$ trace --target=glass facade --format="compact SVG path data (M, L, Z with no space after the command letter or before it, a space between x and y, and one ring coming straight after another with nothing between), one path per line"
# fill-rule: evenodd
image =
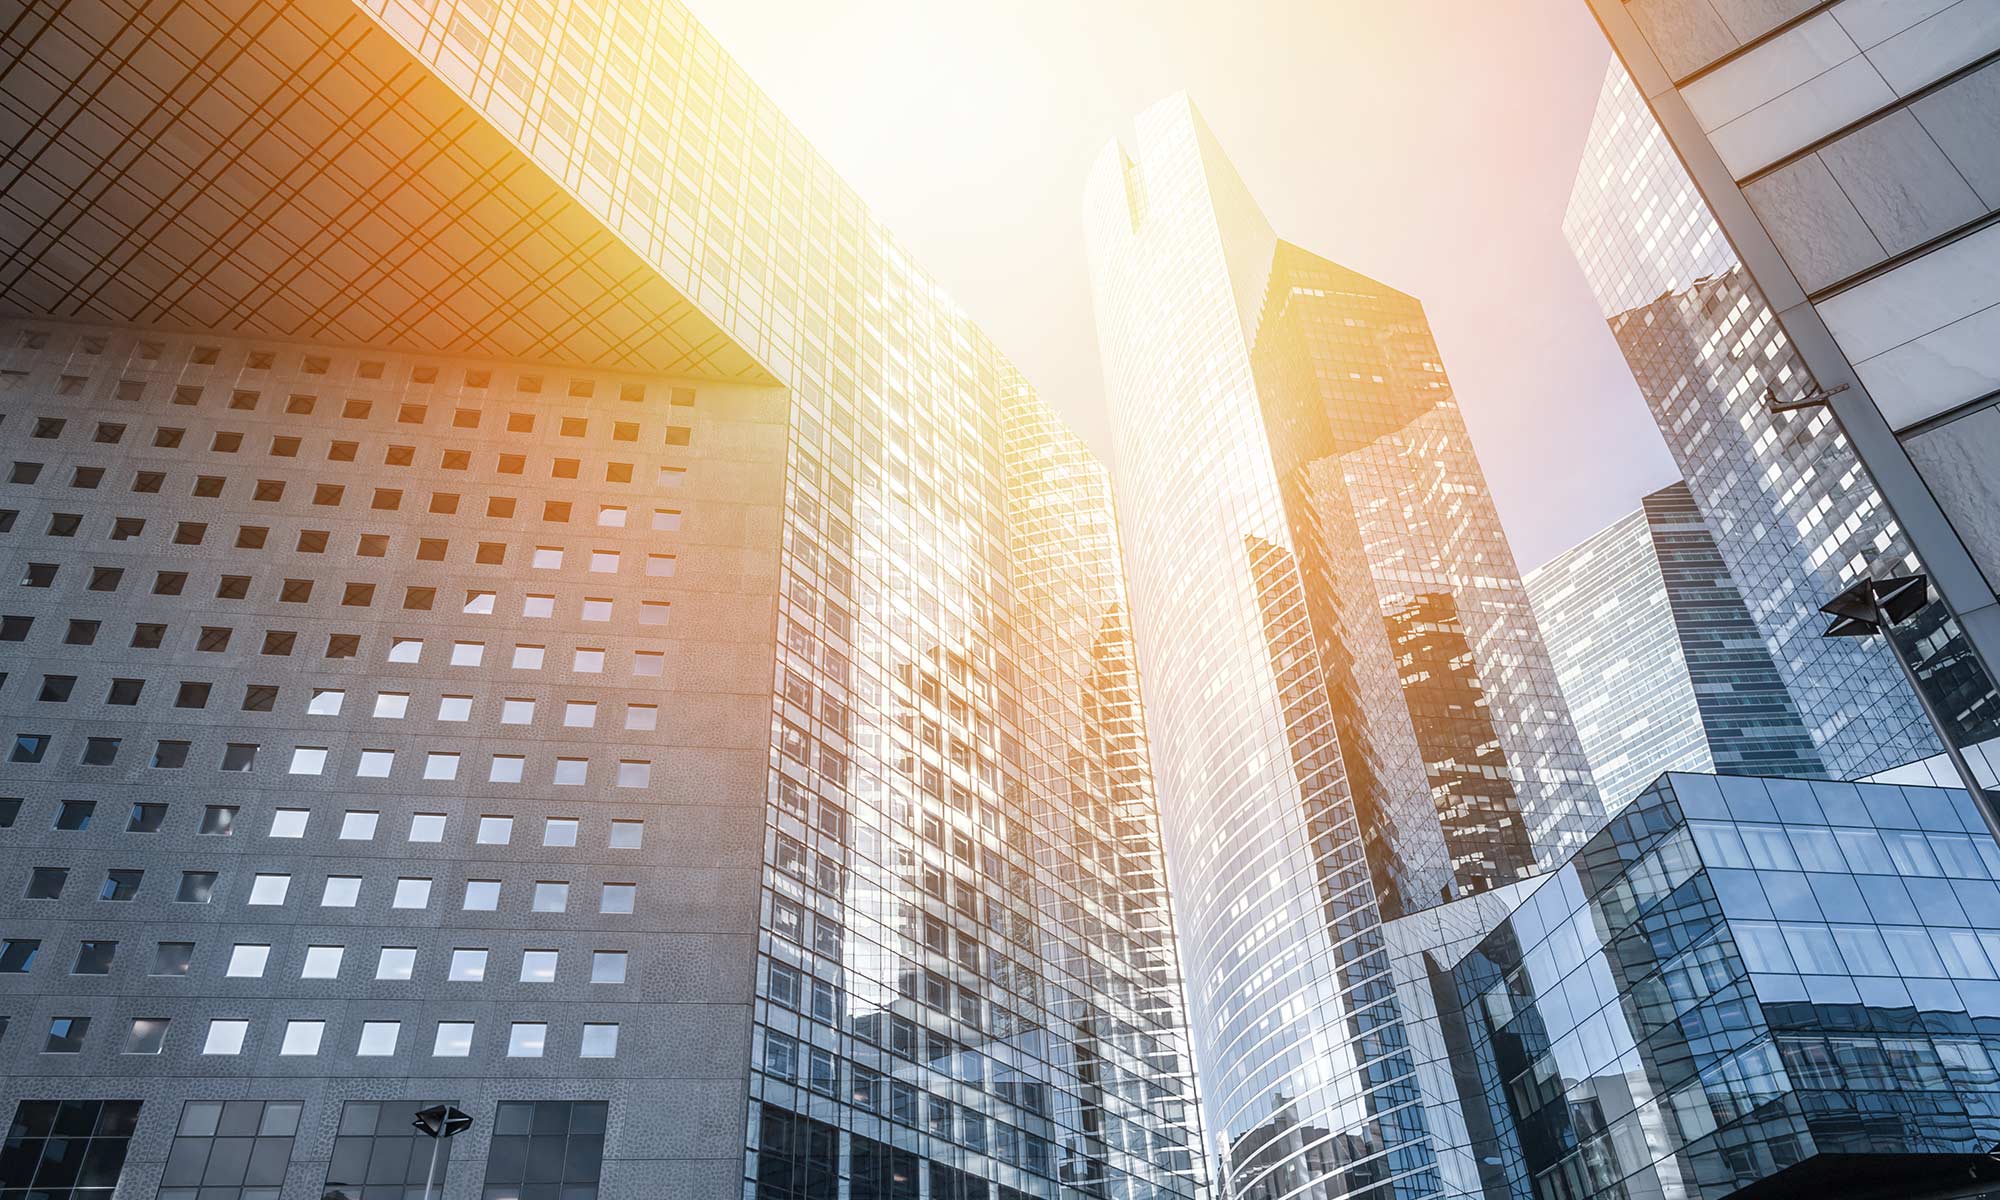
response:
M2000 854L1965 794L1944 789L1677 773L1664 776L1450 968L1456 1000L1443 1013L1467 1049L1463 1104L1488 1110L1470 1150L1486 1197L1727 1196L1765 1184L1749 1194L1973 1194L2000 1130L2000 936Z
M1780 674L1685 484L1676 484L1643 497L1641 510L1530 574L1526 584L1608 809L1630 802L1660 771L1717 769L1725 772L1819 776L1827 773Z
M18 581L4 636L35 659L0 682L5 788L24 820L0 837L44 934L85 913L93 936L123 930L132 989L58 1011L25 1000L45 983L0 976L9 1017L60 1020L82 1071L160 1089L175 1067L239 1086L271 1076L304 1101L299 1138L318 1141L387 1074L405 1094L452 1094L475 1118L454 1171L500 1195L560 1189L788 1197L1192 1197L1205 1166L1105 471L684 9L668 0L611 4L310 2L45 10L2 65L26 93L89 111L22 150L37 203L91 207L64 164L96 162L107 199L87 238L35 212L7 289L5 427L43 431L7 477L0 555ZM572 1104L563 1161L502 1141L526 1104ZM218 931L152 948L136 926L177 903L216 903ZM127 788L179 769L208 795L145 787L170 810L121 828ZM127 90L96 86L128 40L150 47ZM163 1053L140 1062L108 1048L130 1018ZM96 820L57 829L61 799L94 799ZM222 999L155 1002L194 976ZM218 126L266 131L255 155L224 141ZM602 1146L596 1175L570 1177L578 1146ZM579 1135L579 1110L603 1101L603 1129Z
M1177 97L1139 114L1132 146L1109 146L1094 166L1085 200L1093 285L1113 411L1121 529L1213 1154L1231 1197L1426 1195L1440 1184L1382 930L1384 918L1503 885L1558 861L1596 826L1600 808L1419 304L1411 298L1279 241L1190 104Z
M1938 752L1937 741L1885 645L1872 639L1825 639L1819 606L1860 576L1921 570L1912 548L1829 411L1818 409L1773 414L1764 407L1766 390L1787 401L1809 391L1811 375L1753 279L1745 272L1624 68L1614 61L1607 74L1564 220L1564 232L1693 497L1829 772L1851 779ZM2000 701L1940 600L1897 629L1939 707L1970 743L2000 734Z

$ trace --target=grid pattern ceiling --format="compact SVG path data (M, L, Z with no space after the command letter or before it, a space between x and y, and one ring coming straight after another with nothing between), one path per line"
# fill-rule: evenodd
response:
M346 4L75 0L26 6L0 36L0 308L21 313L338 341L417 350L638 369L683 376L772 382L760 365L366 16Z

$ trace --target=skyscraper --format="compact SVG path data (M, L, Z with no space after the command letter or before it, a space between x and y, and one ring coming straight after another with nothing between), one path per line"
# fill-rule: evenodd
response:
M1 1064L12 1127L0 1187L56 1197L152 1196L421 1195L430 1147L409 1123L418 1105L450 1100L475 1121L441 1153L447 1195L527 1196L1190 1197L1198 1190L1194 1097L1106 474L683 8L671 3L86 3L26 10L0 36L7 175L0 252L0 420L10 452L0 496L0 712Z
M1602 811L1419 303L1410 297L1278 240L1190 103L1177 96L1140 114L1131 146L1108 146L1092 169L1085 202L1093 285L1115 431L1117 488L1138 647L1211 1130L1232 1197L1422 1194L1438 1182L1381 928L1385 917L1505 885L1556 862L1594 830Z
M1823 776L1826 772L1789 692L1685 484L1675 484L1644 497L1641 509L1526 575L1525 585L1606 807L1615 814L1665 770L1717 770L1732 774Z
M1850 437L1827 410L1771 413L1764 393L1791 399L1808 386L1812 373L1715 221L1624 70L1614 61L1607 74L1564 220L1564 231L1693 497L1829 772L1854 778L1937 752L1936 738L1886 646L1873 639L1825 639L1819 606L1857 578L1920 569L1904 529L1854 456ZM2000 704L1962 631L1938 600L1898 630L1936 704L1968 742L2000 734Z
M2000 499L1989 466L2000 454L2000 272L2000 159L1995 155L2000 19L1984 4L1766 3L1762 0L1712 0L1683 4L1588 0L1626 70L1744 267L1735 302L1771 311L1796 357L1792 374L1773 389L1780 400L1824 400L1829 412L1806 412L1794 424L1833 416L1990 677L2000 662ZM1809 542L1837 534L1807 532Z

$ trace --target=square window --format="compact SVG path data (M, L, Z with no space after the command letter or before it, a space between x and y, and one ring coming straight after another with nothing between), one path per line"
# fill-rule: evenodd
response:
M535 701L527 698L508 698L503 701L502 712L502 724L528 724L532 722L535 710Z
M601 673L604 665L605 653L601 648L582 647L575 650L572 668L577 673Z
M537 569L560 569L563 559L563 550L559 547L537 546L534 551L531 561L531 566Z
M398 692L380 692L376 697L373 710L373 716L384 719L403 719L406 714L409 700L409 694Z
M681 526L681 511L676 509L655 508L652 515L652 528L657 531L671 531L678 530Z
M324 882L320 906L324 908L353 908L357 906L362 880L360 876L329 875Z
M388 658L388 662L405 663L419 663L424 643L422 639L407 637L392 637Z
M646 575L653 577L671 577L676 574L677 557L669 554L648 554L646 561Z
M622 788L641 788L650 785L651 762L642 760L621 760L618 767L616 786Z
M662 627L668 625L671 609L670 603L662 601L642 601L640 607L639 624L643 626Z
M169 807L164 803L139 802L131 805L126 831L137 833L154 833L161 830Z
M658 708L654 705L636 704L627 704L624 727L628 730L636 730L651 731L657 729Z
M494 611L495 593L488 590L467 591L462 613L466 615L491 615Z
M301 838L305 835L311 811L304 809L280 808L274 810L267 836L274 838Z
M355 1055L362 1057L389 1057L395 1054L400 1031L400 1021L369 1021L364 1023Z
M348 810L344 815L338 836L339 840L372 841L376 835L379 819L379 813L374 811L358 810Z
M241 707L243 711L256 712L274 712L280 689L276 685L260 684L247 684Z
M102 766L113 765L122 739L102 737L89 737L80 764Z
M344 955L344 947L335 945L316 945L308 947L301 971L301 979L335 979L339 976Z
M314 1056L318 1054L323 1036L325 1023L318 1020L292 1020L287 1022L280 1050L280 1056Z
M436 1027L432 1056L437 1057L469 1057L474 1027L473 1022L439 1022Z
M532 912L566 912L570 884L566 882L541 881L536 884L533 895Z
M477 844L491 844L504 845L510 843L513 824L513 818L509 816L481 816L476 836Z
M522 616L529 618L545 618L552 617L554 608L554 595L531 594L524 597Z
M546 1041L547 1024L543 1023L525 1022L516 1022L511 1025L507 1057L538 1058L543 1057Z
M388 777L393 769L394 751L374 749L363 749L360 754L356 772L357 777L378 778Z
M324 716L338 716L343 708L345 692L341 689L317 687L312 690L307 709L307 715Z
M262 978L269 958L270 946L259 944L235 944L225 972L227 977L244 978Z
M183 871L176 896L176 902L206 904L212 901L218 874L213 871Z
M85 940L80 942L77 956L70 972L74 975L108 975L114 962L117 945L115 941Z
M634 651L632 673L636 677L661 677L664 672L664 653L655 651Z
M580 460L569 458L555 458L551 465L551 474L553 478L574 479L579 478Z
M611 824L609 838L609 849L641 849L643 840L644 823L640 820L614 820Z
M54 825L54 829L66 831L83 831L88 829L96 807L95 801L79 800L61 800L59 806Z
M202 1051L203 1055L235 1056L241 1053L247 1035L248 1021L236 1019L211 1019Z
M578 819L565 817L552 817L545 820L542 842L543 846L553 846L568 847L576 845L579 825Z
M592 573L616 573L620 568L620 553L614 550L592 550L589 568ZM649 556L649 562L652 557L659 556Z
M443 695L440 699L437 717L438 721L459 722L469 721L472 707L472 697L467 695Z
M488 542L479 542L476 549L475 560L478 564L489 565L499 565L505 562L506 547L504 543Z
M427 813L413 814L406 841L414 843L437 843L442 841L446 820L445 814Z
M525 761L524 756L512 755L494 755L489 770L489 782L517 783L522 781Z
M221 769L225 772L248 772L253 770L258 747L256 744L237 743L227 743L225 749Z
M580 1058L615 1058L617 1051L619 1026L614 1023L586 1023L583 1028Z
M143 871L138 869L109 869L100 890L99 900L113 902L129 902L135 899L143 877Z
M159 977L184 977L189 974L194 950L194 942L157 942L155 956L149 975Z
M598 513L597 524L601 527L622 527L626 526L627 510L624 506L600 505Z
M589 728L595 725L597 706L595 702L581 701L571 701L565 705L564 727L581 728Z
M538 950L533 949L524 951L519 976L519 983L551 983L555 979L559 955L557 950Z
M323 773L328 751L322 747L294 747L289 772L294 775L318 775Z
M469 880L466 885L462 909L466 911L496 911L501 887L500 882L495 880Z
M634 910L636 895L636 883L605 883L602 888L599 912L605 914L631 914Z
M432 884L432 879L404 877L398 880L391 908L400 909L423 909L428 907Z
M624 951L597 950L593 952L591 983L596 984L622 984L626 982L628 954Z
M288 894L291 878L289 874L259 873L254 876L253 885L247 903L254 906L283 906Z
M433 781L448 781L456 778L460 759L460 754L447 752L430 752L426 756L423 779Z
M613 601L608 598L586 598L583 602L581 613L582 621L609 622L613 615Z
M86 1017L58 1017L51 1019L47 1036L42 1052L49 1054L76 1054L81 1053L91 1020Z
M489 952L485 949L470 949L460 948L453 951L449 967L448 980L459 982L484 982Z
M480 665L483 659L484 643L476 642L455 642L451 659L451 665L456 666L476 667Z
M531 670L540 670L543 664L545 651L543 646L517 645L514 649L512 664L514 669Z
M559 757L556 762L553 780L554 784L564 786L579 786L587 783L587 774L588 760L583 758Z
M376 980L405 981L412 979L416 952L414 947L383 947L380 952L375 976Z

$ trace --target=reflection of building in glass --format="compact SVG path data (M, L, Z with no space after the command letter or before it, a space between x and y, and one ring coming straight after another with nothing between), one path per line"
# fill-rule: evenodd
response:
M1438 1182L1410 1051L1383 944L1382 920L1504 885L1559 862L1601 822L1601 809L1419 302L1277 239L1190 104L1177 97L1140 114L1132 147L1109 146L1092 172L1086 203L1098 321L1116 430L1120 515L1140 662L1210 1123L1231 1196L1422 1194Z
M1986 1153L2000 1137L2000 934L2000 854L1962 791L1820 781L1668 774L1617 817L1565 867L1533 885L1514 911L1449 968L1454 1000L1441 1014L1466 1049L1459 1104L1486 1112L1462 1159L1477 1171L1474 1193L1497 1199L1536 1196L1986 1196L2000 1189L2000 1171Z
M675 3L89 3L24 12L0 54L0 88L11 100L0 391L12 460L0 485L0 565L16 583L0 611L0 872L14 892L0 958L0 1068L6 1100L74 1099L126 1115L94 1159L191 1138L175 1187L222 1187L241 1123L286 1118L274 1139L336 1149L342 1190L408 1148L412 1097L448 1095L476 1119L440 1168L451 1194L751 1197L1190 1198L1202 1167L1159 840L1105 473L707 35ZM224 1132L182 1099L197 1076Z
M1864 775L1937 752L1936 739L1885 646L1872 639L1824 639L1818 606L1860 575L1919 570L1909 542L1827 410L1770 414L1762 396L1795 397L1809 387L1810 372L1720 229L1624 69L1614 62L1607 75L1564 221L1564 231L1699 509L1829 773L1846 778ZM1940 600L1900 628L1936 701L1970 742L2000 734L2000 706L1962 634Z
M1639 510L1527 575L1526 586L1607 808L1615 810L1639 794L1662 770L1711 770L1739 773L1822 776L1826 774L1784 681L1685 485L1677 483L1645 497Z

